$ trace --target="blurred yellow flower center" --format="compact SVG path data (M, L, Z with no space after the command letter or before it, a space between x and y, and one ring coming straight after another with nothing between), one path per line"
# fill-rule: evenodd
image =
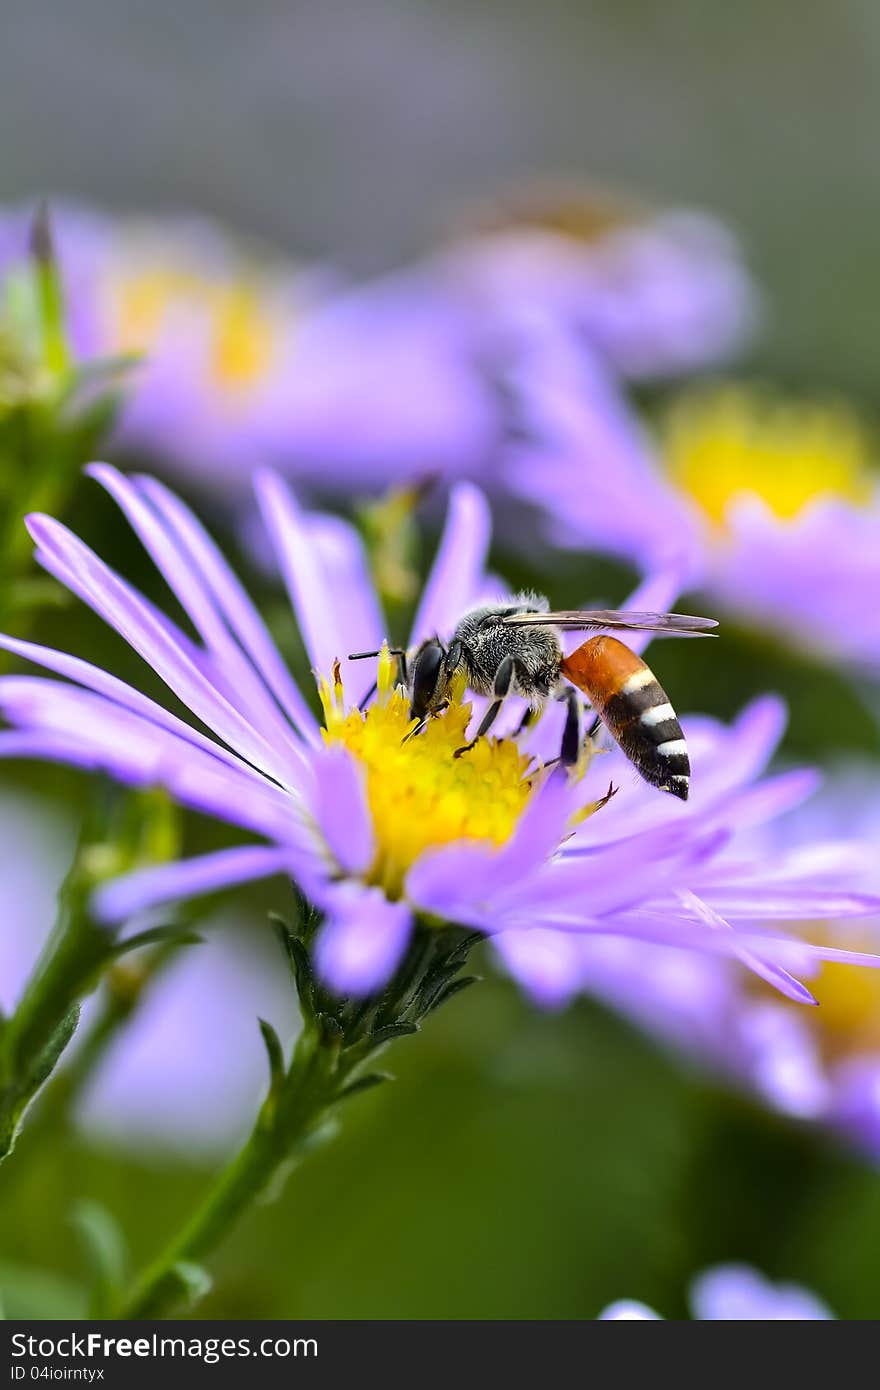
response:
M205 327L207 347L207 369L212 380L221 390L242 391L258 382L270 368L276 349L276 329L266 309L264 292L256 282L244 278L227 282L212 280L182 268L158 265L119 276L111 285L111 308L113 351L147 353L158 343L163 333L178 319L184 325L190 316Z
M380 658L378 698L366 712L343 710L341 685L321 682L320 691L326 719L325 742L344 745L364 767L377 849L369 877L393 898L401 895L406 872L423 851L463 840L490 842L498 846L509 840L533 787L527 775L531 761L512 740L483 738L460 759L453 754L466 743L471 706L460 702L463 689L459 689L445 711L432 717L418 736L404 741L417 722L409 717L409 700L394 684L396 663L385 651Z
M844 406L784 402L751 389L727 387L714 391L685 395L674 405L667 418L662 442L667 469L674 482L693 496L713 523L723 527L730 502L744 495L757 495L781 519L795 518L814 498L835 497L856 504L867 504L872 492L869 440L857 419Z
M880 1048L880 971L853 965L831 962L823 964L820 975L811 987L821 1006L811 1014L811 1020L818 1031L823 1050L830 1059ZM876 940L864 944L867 951L876 949Z

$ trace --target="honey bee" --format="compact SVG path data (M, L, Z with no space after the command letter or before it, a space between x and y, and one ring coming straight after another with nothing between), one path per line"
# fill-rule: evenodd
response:
M671 702L646 663L611 632L641 631L686 637L707 636L718 624L712 619L679 614L601 610L550 611L545 598L526 592L506 602L475 607L461 617L447 645L436 636L423 641L410 658L402 649L395 648L418 732L428 718L447 707L452 683L463 674L468 689L492 699L472 741L454 754L464 755L491 729L508 695L520 695L535 713L550 699L565 700L567 711L560 752L561 762L571 765L578 760L581 740L581 704L576 691L585 695L592 710L646 782L683 800L688 800L690 767L685 738ZM566 657L561 632L572 629L598 632ZM378 654L357 652L351 660Z

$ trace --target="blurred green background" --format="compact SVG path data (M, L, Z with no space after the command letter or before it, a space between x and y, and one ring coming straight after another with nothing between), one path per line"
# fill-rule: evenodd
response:
M462 202L525 174L563 171L707 206L739 229L768 297L769 320L758 363L781 379L842 388L873 409L880 300L880 192L873 137L880 124L880 9L861 0L829 5L548 1L540 7L517 0L327 0L320 5L234 0L157 0L140 10L105 0L5 2L0 63L0 188L5 201L56 190L122 208L197 207L286 247L371 272L417 252ZM389 1058L398 1083L352 1102L340 1141L302 1166L278 1203L252 1216L214 1262L216 1286L199 1315L242 1317L593 1317L612 1297L642 1297L668 1316L683 1316L686 1282L705 1263L736 1258L810 1285L844 1318L873 1317L880 1303L880 1183L872 1169L812 1135L706 1085L588 1001L559 1016L539 1016L495 978L455 1002ZM197 1162L133 1158L34 1126L0 1175L3 1301L8 1317L81 1312L82 1252L69 1218L74 1201L94 1196L121 1218L138 1264L189 1210L207 1174ZM793 704L787 754L827 761L842 751L879 755L876 728L858 691L770 646L733 634L710 653L663 649L659 678L689 690L688 705L728 715L755 691L778 688ZM616 600L625 596L627 575L607 567L590 574L568 567L532 576L568 602L574 577ZM75 806L86 782L40 773L3 775ZM83 527L136 581L145 581L93 505ZM80 614L49 619L43 636L97 644L99 627Z

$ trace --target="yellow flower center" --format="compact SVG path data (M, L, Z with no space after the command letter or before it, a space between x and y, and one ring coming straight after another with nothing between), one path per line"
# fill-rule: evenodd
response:
M462 689L455 690L448 709L432 717L417 737L407 738L418 722L409 717L409 699L393 685L395 663L386 651L380 656L378 699L365 711L343 711L341 685L336 674L334 686L322 680L320 690L326 718L325 742L346 747L363 766L376 844L376 855L368 877L392 898L400 897L408 869L424 851L464 840L488 842L499 847L510 838L534 786L528 775L531 759L510 739L483 738L467 753L457 759L453 754L466 743L471 706L461 703Z
M150 353L177 315L195 314L208 326L207 371L219 389L231 392L244 391L262 379L271 365L277 348L277 330L267 309L265 291L255 278L246 276L227 282L211 280L181 266L157 264L117 276L109 287L112 351Z
M759 496L779 518L792 519L816 497L835 497L860 505L871 499L870 443L859 421L843 405L802 403L778 400L753 390L731 386L680 398L667 417L663 438L665 463L674 482L693 496L713 523L723 527L730 503L743 495Z
M830 962L823 965L817 981L810 985L821 1007L811 1012L811 1020L817 1030L822 1051L830 1060L864 1051L880 1049L880 971L840 963ZM876 950L876 940L865 943L864 949Z

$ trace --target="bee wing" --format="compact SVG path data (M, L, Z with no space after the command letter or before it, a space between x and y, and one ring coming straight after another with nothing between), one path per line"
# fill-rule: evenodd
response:
M573 610L550 612L529 612L512 614L502 619L505 625L516 626L549 625L564 629L610 629L655 632L687 637L713 635L710 630L718 626L716 619L672 613L658 613L618 610Z

